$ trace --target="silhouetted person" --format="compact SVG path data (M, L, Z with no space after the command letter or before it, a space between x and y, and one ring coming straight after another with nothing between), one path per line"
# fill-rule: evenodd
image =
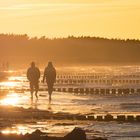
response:
M31 66L32 67L28 68L27 73L27 77L30 83L30 89L31 95L31 99L33 99L33 93L35 90L35 94L36 98L38 98L37 94L39 89L39 82L40 74L40 70L36 67L34 61L33 63L32 61Z
M52 63L53 62L49 62L47 67L46 67L44 71L43 82L46 80L46 81L48 88L49 100L49 104L51 101L51 97L53 90L53 86L55 82L56 78L56 71Z

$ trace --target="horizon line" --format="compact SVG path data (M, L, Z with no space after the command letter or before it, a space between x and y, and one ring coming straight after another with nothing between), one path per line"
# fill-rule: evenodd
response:
M40 39L44 37L44 39L51 39L49 40L58 39L66 39L71 37L72 39L72 37L75 38L83 38L81 37L86 38L86 37L93 38L107 39L110 40L126 40L124 41L129 40L135 40L140 41L140 38L128 38L114 37L108 37L98 36L84 35L70 35L64 36L54 37L56 36L52 37L49 37L45 35L37 36L38 35L32 36L27 33L21 33L23 34L15 33L0 33L0 35L15 35L19 36L18 35L20 36L27 35L25 36L29 37L29 39L31 39L35 38Z

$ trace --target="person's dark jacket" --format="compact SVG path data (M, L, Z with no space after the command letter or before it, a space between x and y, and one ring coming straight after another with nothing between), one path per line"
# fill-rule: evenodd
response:
M44 71L43 81L43 83L45 79L48 84L53 84L55 82L56 78L56 71L54 67L46 67Z
M35 83L39 81L40 75L40 70L36 67L30 67L27 71L27 76L28 80L32 83Z

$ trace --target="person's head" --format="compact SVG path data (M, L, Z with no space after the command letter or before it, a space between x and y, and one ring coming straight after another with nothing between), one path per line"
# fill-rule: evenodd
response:
M31 67L35 67L35 62L31 62Z
M52 62L48 62L48 67L53 67L53 66Z

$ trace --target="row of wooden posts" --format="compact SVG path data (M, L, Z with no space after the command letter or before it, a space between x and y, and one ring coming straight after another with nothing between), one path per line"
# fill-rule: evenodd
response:
M131 94L140 93L140 89L130 88L115 88L111 89L107 88L70 88L60 87L58 88L54 88L54 91L61 92L77 93L79 93L83 94L81 93L98 94Z
M108 115L86 115L88 116L84 115L56 115L48 116L44 115L46 116L41 116L42 117L43 117L49 120L49 119L53 120L51 119L56 120L75 120L88 121L86 120L93 121L111 121L126 122L140 122L140 115L118 115L114 116L116 115L106 114ZM37 115L32 116L35 118L41 117Z
M110 115L106 114L108 115L101 115L93 116L95 115L90 116L86 116L82 115L81 116L77 116L76 119L81 120L88 120L103 121L115 121L124 122L129 121L127 122L132 122L137 121L135 122L140 122L140 115L135 115L137 116L131 115L119 115L115 116L108 114Z
M123 95L134 94L140 94L140 90L139 86L138 88L133 88L121 87L123 88L119 87L115 87L111 86L113 87L110 86L109 88L103 87L80 87L64 86L54 86L54 89L53 90L57 92L61 92L74 93L84 94L88 94L95 95L93 94L100 95L112 95L121 94L119 95L123 94L121 95L125 94ZM14 86L14 90L17 91L28 91L29 89L29 87L27 86L20 88L17 87L16 89ZM39 89L40 91L44 91L48 90L47 87L48 86L42 86L41 88L41 85ZM7 90L13 89L13 87L9 88L11 89L7 88L9 89L4 88L0 89L3 92Z
M56 82L56 84L140 84L140 79L57 79Z
M103 84L116 84L114 83L119 84L140 84L140 74L119 74L115 75L114 73L114 75L102 73L74 73L76 74L68 73L70 74L66 73L68 74L58 74L57 76L56 83L61 84L76 84L80 83L80 84L84 83L88 83Z
M59 74L57 75L57 79L102 79L106 77L107 78L132 78L130 79L135 78L140 78L140 75L138 74L120 74L116 75L106 74L92 74L94 73L90 74L83 73L81 74Z

